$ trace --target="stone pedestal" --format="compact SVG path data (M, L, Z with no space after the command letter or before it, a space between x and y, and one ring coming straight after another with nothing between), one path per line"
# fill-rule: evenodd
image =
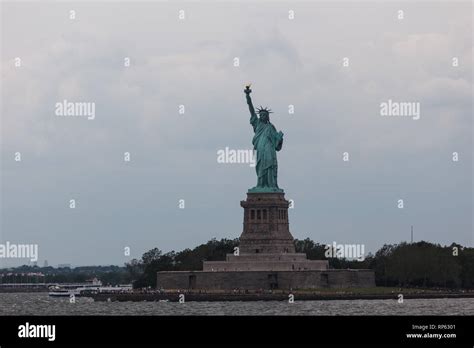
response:
M247 200L241 201L241 205L244 209L243 230L241 235L238 254L228 254L225 261L203 261L203 271L217 272L242 271L285 271L328 270L328 260L308 260L305 254L295 252L294 240L289 230L288 210L289 202L284 197L284 192L273 192L265 193L247 192Z
M243 231L240 237L240 253L244 254L248 253L250 254L259 253L266 254L295 253L294 241L289 229L288 211L289 203L284 197L284 193L277 192L273 193L249 193L247 195L247 200L241 201L241 205L244 209Z

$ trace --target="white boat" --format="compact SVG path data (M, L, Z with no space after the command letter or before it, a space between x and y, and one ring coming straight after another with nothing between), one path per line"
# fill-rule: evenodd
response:
M49 296L54 297L71 297L72 295L77 296L81 296L81 293L82 289L74 288L76 289L57 288L56 290L56 288L49 291Z
M77 296L81 296L81 292L85 290L97 291L103 284L97 279L93 279L91 283L69 284L57 284L49 287L49 296L56 297L71 297L72 295Z
M56 297L71 297L72 294L76 297L82 296L86 296L92 293L114 293L132 291L132 285L106 286L102 286L100 281L89 284L70 284L58 285L50 287L49 296Z

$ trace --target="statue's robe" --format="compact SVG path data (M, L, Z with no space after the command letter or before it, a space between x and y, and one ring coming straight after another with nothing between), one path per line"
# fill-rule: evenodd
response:
M250 122L253 127L255 134L252 141L255 151L256 149L257 155L256 171L258 178L258 182L257 187L278 188L277 181L277 169L278 169L276 152L281 150L283 142L282 136L277 132L275 128L270 122L266 123L262 122L254 113L251 117Z

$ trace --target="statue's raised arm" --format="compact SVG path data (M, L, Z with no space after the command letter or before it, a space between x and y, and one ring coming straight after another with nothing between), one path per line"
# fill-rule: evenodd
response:
M247 85L244 91L245 95L246 93L246 98L249 109L251 116L256 116L255 110L251 99L250 94L252 91L250 88L251 84Z
M251 115L250 119L250 123L251 123L255 131L258 122L258 118L256 113L251 99L250 94L252 91L250 88L251 84L247 85L244 91L244 92L246 95L246 99L249 109Z

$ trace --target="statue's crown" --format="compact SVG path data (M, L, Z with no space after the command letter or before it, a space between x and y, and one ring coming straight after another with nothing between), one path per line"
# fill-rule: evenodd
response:
M259 114L264 112L269 113L267 114L273 113L270 108L259 106L261 107L257 108L257 111Z

